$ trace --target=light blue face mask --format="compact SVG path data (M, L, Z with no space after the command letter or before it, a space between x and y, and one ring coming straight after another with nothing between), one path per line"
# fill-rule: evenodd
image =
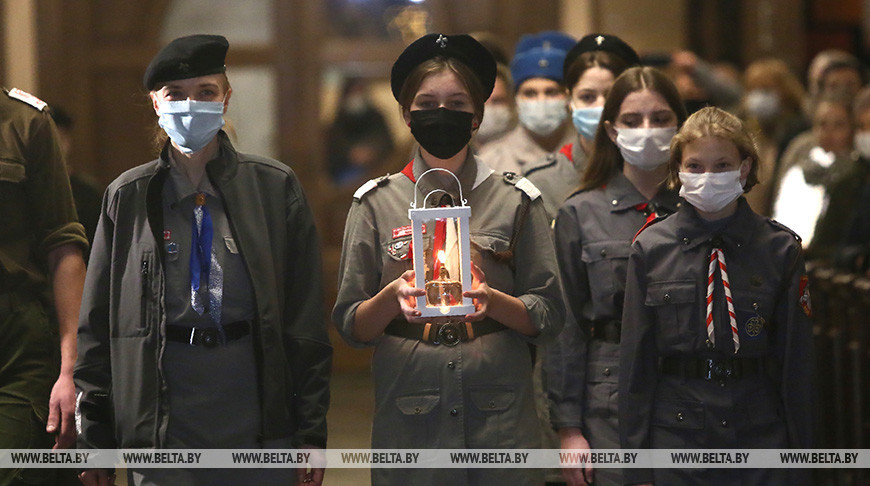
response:
M223 117L224 101L215 102L197 101L188 99L179 101L163 101L158 104L159 125L181 151L188 154L200 151L212 140L225 123Z
M603 110L603 106L598 107L592 107L573 109L572 112L572 121L576 129L582 136L588 140L592 140L594 138L601 116Z

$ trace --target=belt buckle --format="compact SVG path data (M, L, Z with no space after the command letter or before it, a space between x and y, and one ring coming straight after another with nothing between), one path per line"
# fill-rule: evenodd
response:
M723 363L723 362L711 359L706 359L706 367L704 379L709 380L724 380L732 376L733 372L732 368Z
M200 336L200 343L207 348L213 348L220 344L220 334L217 328L208 327L204 328L200 328L201 335Z
M438 340L437 344L442 344L449 347L456 346L461 340L461 336L459 330L458 325L454 323L446 323L441 326L437 332Z

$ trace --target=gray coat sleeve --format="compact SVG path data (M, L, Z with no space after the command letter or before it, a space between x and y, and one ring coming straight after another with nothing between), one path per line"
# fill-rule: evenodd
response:
M562 287L547 215L540 196L531 202L528 217L524 226L521 230L515 250L515 283L514 288L515 294L524 304L531 320L540 334L531 341L536 344L542 344L555 338L561 330L564 323L565 309L562 297Z
M74 372L74 379L77 397L76 412L78 434L77 447L83 449L108 449L117 448L112 417L112 405L110 401L112 380L110 358L109 327L109 313L110 277L114 223L107 213L108 189L103 198L102 208L95 235L81 303L77 341L77 360Z
M562 280L566 310L565 326L557 339L546 347L543 362L547 391L551 407L551 421L554 428L580 427L582 423L589 335L588 328L581 328L574 316L582 316L582 308L590 298L588 278L585 263L581 260L582 248L579 226L573 206L562 206L556 219L555 232L556 253Z
M657 346L655 340L655 317L654 310L645 305L647 288L645 256L641 245L637 241L633 244L628 264L620 350L620 360L618 414L620 445L622 449L650 449L651 419L654 395L658 380ZM624 469L625 484L649 482L653 481L653 471L649 469Z
M332 351L323 317L323 304L320 249L312 214L298 181L294 178L289 178L287 192L287 234L291 235L287 270L285 274L284 339L287 359L293 376L294 386L292 401L296 425L293 442L295 446L310 445L325 447L327 434L326 415L329 404L329 379L331 371Z

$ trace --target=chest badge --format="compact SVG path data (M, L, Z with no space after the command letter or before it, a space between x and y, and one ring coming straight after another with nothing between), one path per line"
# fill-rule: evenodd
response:
M750 337L755 337L759 336L763 329L765 325L765 321L763 317L759 316L754 316L747 321L745 325L746 334Z

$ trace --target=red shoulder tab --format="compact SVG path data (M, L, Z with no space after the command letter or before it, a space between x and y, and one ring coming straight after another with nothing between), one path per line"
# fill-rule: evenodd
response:
M574 162L573 157L573 143L569 143L562 147L559 151L559 152L567 157L569 161Z
M401 173L403 174L411 180L409 181L416 183L416 181L415 177L413 173L413 159L402 169Z

